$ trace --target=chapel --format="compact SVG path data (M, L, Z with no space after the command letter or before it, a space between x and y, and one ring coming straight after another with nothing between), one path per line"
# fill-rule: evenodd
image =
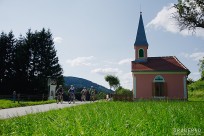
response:
M140 13L140 15L138 27L137 32L136 39L134 44L135 58L131 63L131 69L133 80L133 98L136 99L152 99L156 98L179 99L187 99L188 97L187 86L187 77L190 73L190 71L180 62L176 56L149 57L148 54L148 50L149 44L146 37L145 30L143 22L142 13Z

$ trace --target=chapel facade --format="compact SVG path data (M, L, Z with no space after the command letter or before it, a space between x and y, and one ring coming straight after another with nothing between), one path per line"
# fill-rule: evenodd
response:
M190 73L190 71L174 56L151 57L148 56L148 48L149 44L148 44L146 36L142 17L142 13L140 13L140 15L137 33L136 38L134 45L135 54L135 58L136 59L131 62L131 69L133 80L133 98L136 99L151 99L157 98L180 99L186 99L188 98L187 87L187 77Z

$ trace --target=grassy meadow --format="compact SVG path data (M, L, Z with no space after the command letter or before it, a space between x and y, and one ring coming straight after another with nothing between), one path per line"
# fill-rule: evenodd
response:
M39 135L56 136L72 135L99 136L113 135L118 136L125 135L123 136L136 135L199 135L204 135L204 81L197 81L189 85L188 86L188 101L148 101L126 102L98 102L57 110L53 110L42 113L32 114L25 116L3 120L0 120L0 136L16 136L20 135L24 136L28 136L32 135L37 136ZM0 100L0 109L34 105L50 103L56 102L55 100L51 101L26 102L14 103L10 100ZM200 131L196 133L195 131Z
M8 135L8 136L12 135L15 136L19 135L28 136L33 135L62 136L69 135L104 136L108 135L112 136L114 135L119 136L123 135L127 136L132 135L172 135L175 129L194 128L201 130L203 135L204 127L204 106L203 102L199 102L165 101L142 101L140 102L99 102L67 108L58 110L54 110L42 113L33 114L21 117L3 120L0 120L0 135L4 136Z
M45 104L57 102L55 100L41 101L22 101L24 102L20 101L19 104L16 100L15 104L12 100L0 99L0 109L3 109L17 107L27 106L36 105Z
M197 90L195 91L189 91L188 94L188 100L191 101L204 101L204 90Z
M197 81L189 85L188 86L188 97L189 99L187 100L192 101L204 101L204 81L199 81L201 80Z

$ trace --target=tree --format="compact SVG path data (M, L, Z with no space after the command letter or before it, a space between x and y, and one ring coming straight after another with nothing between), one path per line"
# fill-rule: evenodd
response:
M15 81L13 85L15 86L15 90L18 92L24 93L25 92L21 92L25 90L30 90L29 78L30 60L31 55L30 51L31 49L27 43L26 45L26 38L21 35L20 36L16 42L15 55L15 61L14 59L15 65L15 74L14 79Z
M26 35L25 44L29 52L29 58L28 79L30 83L31 89L38 92L35 93L47 93L47 83L48 77L54 78L61 82L62 85L63 79L62 81L63 77L62 75L63 71L59 63L58 57L57 57L55 48L51 32L48 29L47 32L44 28L40 31L31 32L29 29Z
M178 3L173 6L177 9L176 14L175 12L174 17L177 21L180 28L180 30L188 29L189 30L195 30L195 28L204 28L204 0L178 0Z
M199 65L198 63L199 67L200 65L199 72L201 72L201 80L204 80L204 56L203 59L199 60Z
M187 85L189 85L195 82L192 78L187 78Z
M109 84L111 90L112 86L114 89L115 91L117 87L118 88L120 86L120 82L118 78L118 77L111 75L107 75L106 77L105 75L105 79Z
M0 65L1 63L0 72L0 91L4 90L7 94L11 94L11 91L15 90L19 93L34 94L43 94L41 93L48 94L48 84L47 86L48 77L55 78L59 84L63 84L63 74L62 76L63 71L59 63L54 44L51 31L49 30L45 30L44 27L41 31L37 31L33 32L29 29L25 37L20 35L19 39L14 38L12 31L7 34L6 35L3 31L0 35Z
M121 95L131 95L132 93L133 92L128 89L126 89L120 86L120 88L119 86L116 90L116 94Z
M14 65L14 51L15 47L16 39L15 39L12 31L10 31L9 34L2 32L0 36L0 63L1 65L0 70L0 74L1 90L5 90L4 91L8 89L12 83L12 78L15 72ZM10 84L8 84L9 82Z

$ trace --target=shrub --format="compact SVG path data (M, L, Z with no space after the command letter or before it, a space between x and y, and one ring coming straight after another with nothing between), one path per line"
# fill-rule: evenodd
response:
M117 90L116 88L116 94L113 95L113 100L116 101L132 101L133 99L132 91L131 91L128 89L126 89L120 86Z
M204 81L197 81L189 85L188 86L188 90L191 91L200 90L204 90Z
M132 91L131 91L128 89L126 89L120 86L117 90L116 88L116 94L119 95L132 95Z

